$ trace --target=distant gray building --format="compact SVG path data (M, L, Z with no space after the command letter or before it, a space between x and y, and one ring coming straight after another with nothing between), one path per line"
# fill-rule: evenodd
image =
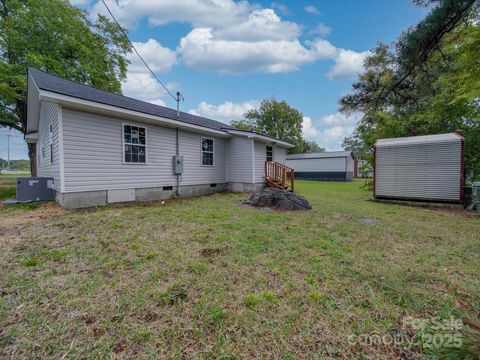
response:
M301 154L291 154L287 155L286 165L291 168L295 169L295 178L298 179L327 181L352 181L354 174L354 154L350 151L335 151L333 152L305 153Z
M182 112L177 117L177 111L66 80L36 69L28 69L28 88L27 141L36 144L37 156L36 163L38 176L53 178L56 201L65 208L76 208L103 205L116 202L157 200L171 197L176 190L182 196L202 195L225 190L250 192L265 187L265 161L286 164L286 149L293 146L285 141L252 132L238 130L224 123Z
M460 135L453 133L430 135L377 140L374 152L374 194L376 198L387 198L438 201L459 202L463 200L464 173L463 153L464 149L464 139Z

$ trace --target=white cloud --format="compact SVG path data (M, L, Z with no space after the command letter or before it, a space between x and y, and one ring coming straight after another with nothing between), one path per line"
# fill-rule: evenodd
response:
M315 41L311 42L307 42L311 47L314 52L316 60L317 59L326 59L335 57L338 51L339 50L328 41L323 39L316 39Z
M315 141L327 150L329 151L342 150L342 143L344 138L350 136L354 130L357 123L361 118L362 114L360 113L356 113L349 115L347 115L337 112L336 113L324 116L320 120L316 121L312 120L310 117L304 116L303 121L303 132L306 139Z
M155 104L164 106L165 104L164 98L168 95L165 90L148 72L128 72L126 81L123 83L122 87L124 95L137 99ZM173 92L178 88L178 85L174 83L165 84L169 90Z
M338 112L322 117L322 122L326 127L319 136L323 141L322 142L328 150L342 150L342 143L344 138L350 136L353 132L357 123L359 122L363 114L358 112L349 115Z
M170 71L173 66L177 63L176 53L168 48L162 46L159 42L154 39L149 39L146 43L138 42L133 42L136 49L149 66L154 72L165 72ZM127 57L131 62L128 68L129 71L138 72L142 72L146 70L145 66L134 52L131 52Z
M362 115L361 113L354 113L349 115L344 113L336 112L335 114L331 114L323 117L323 123L328 126L335 126L354 125L361 119Z
M310 31L310 33L315 34L317 34L321 36L325 36L331 33L331 28L320 22L321 23L318 23L316 27Z
M369 51L361 52L356 52L352 50L339 49L338 55L335 58L335 63L326 75L331 79L341 79L352 78L358 75L362 71L365 58L371 54Z
M278 41L266 40L253 42L245 41L228 41L216 38L211 28L198 28L191 31L188 35L181 39L180 44L177 50L186 64L190 67L216 71L221 73L262 72L276 73L297 70L301 64L308 63L318 60L332 57L336 52L335 47L326 40L319 39L308 44L308 49L297 40L287 41Z
M310 6L306 6L305 9L306 12L312 14L316 15L320 15L321 13L315 6L311 5Z
M265 40L294 40L300 35L301 31L300 26L295 23L281 20L281 18L277 15L273 9L258 9L249 14L248 18L243 21L219 28L214 31L215 37L219 39L226 40L258 41Z
M128 27L133 27L137 25L139 21L146 17L150 25L157 26L175 22L185 22L190 23L194 26L206 27L238 23L238 21L248 16L249 13L257 7L245 1L236 2L232 0L214 0L210 1L196 0L164 0L160 1L156 0L105 0L108 6L118 20L124 25ZM95 17L97 13L106 15L107 13L105 8L101 1L98 1L91 11Z
M366 53L360 53L350 50L340 49L323 39L301 42L302 26L294 22L284 20L274 11L285 12L283 4L273 3L269 9L248 1L218 0L106 0L110 9L120 22L131 29L145 18L151 26L159 26L175 22L189 23L194 28L181 39L176 51L164 47L153 39L138 45L140 53L145 53L146 61L160 71L169 71L177 62L177 55L187 66L224 73L258 72L277 73L298 70L301 65L324 59L332 59L336 62L327 75L331 79L351 77L358 72ZM313 32L322 36L326 35L332 30L320 22ZM97 1L91 12L93 17L98 13L107 14L101 1ZM139 70L140 63L132 56L133 63L130 71ZM313 6L306 6L305 11L315 14L320 12Z
M157 105L166 106L164 99L168 94L165 90L154 78L135 53L129 53L128 58L131 62L128 67L127 77L122 86L124 95L137 99L149 102ZM163 46L157 41L153 39L149 39L146 43L138 42L133 43L140 54L145 60L154 73L170 71L173 66L178 63L177 57L175 52ZM178 84L166 84L167 88L171 91L177 88Z
M321 139L319 141L328 151L342 150L342 142L344 138L350 136L354 130L355 126L336 126L324 129L317 138Z
M90 4L90 0L70 0L70 3L75 6L83 6L88 5Z
M303 135L307 138L314 138L318 136L319 134L319 132L315 127L313 123L311 118L309 117L304 116L302 126L303 124Z
M230 101L227 101L221 104L217 105L210 104L206 102L202 102L194 109L189 110L188 112L195 115L202 116L227 123L233 120L237 120L241 119L244 113L250 110L254 109L258 107L261 102L256 100L252 100L240 103L234 103Z
M275 10L284 15L290 15L290 11L286 5L280 3L274 2L271 4L271 8Z

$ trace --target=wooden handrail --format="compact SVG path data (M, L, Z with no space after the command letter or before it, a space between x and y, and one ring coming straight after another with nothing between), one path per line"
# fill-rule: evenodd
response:
M284 190L288 189L286 184L287 180L290 180L290 191L294 192L294 169L277 162L273 162L265 161L265 175L267 186L276 187Z

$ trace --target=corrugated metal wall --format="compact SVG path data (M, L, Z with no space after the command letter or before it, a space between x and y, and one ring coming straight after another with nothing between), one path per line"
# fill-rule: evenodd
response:
M459 139L451 142L395 146L382 146L376 148L375 173L375 197L388 197L441 200L459 201L461 199L462 155L462 143Z
M331 158L324 158L302 159L286 159L286 165L292 168L296 171L301 172L305 172L307 171L312 172L316 171L325 172L346 172L346 157L333 157ZM352 173L353 171L353 159L352 161Z

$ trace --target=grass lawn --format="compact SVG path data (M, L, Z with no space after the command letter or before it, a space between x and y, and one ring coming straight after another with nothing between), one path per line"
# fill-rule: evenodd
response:
M202 197L147 204L123 205L77 211L65 211L52 204L38 206L0 207L0 355L9 358L203 358L241 359L252 358L284 359L375 358L431 358L443 351L429 347L428 339L404 350L392 345L377 345L358 340L361 334L414 336L431 332L430 322L423 328L409 326L403 321L409 316L418 319L465 317L476 322L480 305L480 218L460 212L415 208L367 202L370 194L359 187L361 183L330 183L297 181L297 191L310 200L314 210L305 212L271 212L246 208L239 205L248 195L224 193ZM464 327L460 334L463 344L471 339Z
M8 175L3 174L1 175L0 176L0 201L4 199L14 199L16 194L16 179L17 175L12 175L8 174Z

